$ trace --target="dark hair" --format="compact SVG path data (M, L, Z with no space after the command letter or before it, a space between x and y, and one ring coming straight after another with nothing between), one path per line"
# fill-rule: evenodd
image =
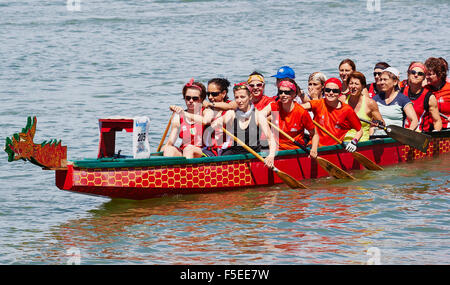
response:
M353 72L354 71L356 70L356 66L355 64L352 60L347 58L347 59L342 60L339 65L339 67L343 65L344 64L349 64L352 68Z
M264 78L264 76L260 73L256 71L253 71L249 76L249 77L254 75L258 75Z
M444 58L440 57L439 58L444 64L447 71L448 71L449 67L448 68L448 63Z
M448 68L448 64L446 60L441 57L439 58L430 57L425 61L425 65L427 69L427 70L432 71L436 74L441 81L445 81L447 76Z
M385 69L391 66L387 63L385 62L378 62L377 64L376 62L374 69L381 68L381 69Z
M226 93L226 94L224 98L224 101L227 101L228 99L228 89L230 85L230 83L227 79L223 78L214 78L208 81L208 85L210 84L214 84L218 86L220 88L220 92L224 91L225 89Z
M206 89L204 85L202 83L198 82L193 82L192 85L195 85L193 86L192 86L184 85L183 89L182 90L183 98L185 97L187 90L187 89L191 88L197 90L201 91L200 95L201 101L205 100L206 96ZM199 90L197 87L199 87L200 87L201 90ZM194 86L198 86L196 87L194 87Z
M367 84L366 79L363 73L362 73L358 71L353 71L348 77L348 78L346 83L348 87L350 81L352 78L356 78L356 79L360 80L362 87L365 88Z

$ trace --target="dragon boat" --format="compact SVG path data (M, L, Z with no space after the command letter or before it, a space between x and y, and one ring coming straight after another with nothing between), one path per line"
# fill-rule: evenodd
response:
M153 153L147 158L135 159L131 157L120 157L115 152L115 133L123 130L133 132L133 119L99 119L100 136L98 158L67 161L67 146L62 146L61 141L53 140L39 144L33 142L37 121L36 117L28 117L27 126L6 140L5 150L8 154L8 161L26 160L46 170L55 171L55 182L58 189L90 195L139 200L175 194L207 193L217 191L227 191L242 188L270 186L284 182L274 170L268 168L252 154L187 159L183 157L163 157L160 151ZM428 133L429 139L425 148L420 150L390 138L381 138L359 143L358 152L380 166L386 166L429 157L435 157L450 152L450 130ZM298 180L312 179L331 175L302 149L278 151L275 161L276 167ZM347 171L364 169L363 165L350 153L346 151L341 144L319 148L318 155Z

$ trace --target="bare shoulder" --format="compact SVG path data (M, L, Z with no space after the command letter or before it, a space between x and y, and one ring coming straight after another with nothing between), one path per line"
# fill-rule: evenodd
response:
M366 103L370 110L376 110L378 109L378 105L377 102L368 96L366 98Z

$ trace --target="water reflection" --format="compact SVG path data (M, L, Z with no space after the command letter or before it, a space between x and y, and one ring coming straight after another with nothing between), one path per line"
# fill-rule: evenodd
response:
M40 251L30 258L36 263L64 263L68 261L67 250L73 246L81 250L81 264L319 264L364 264L367 260L366 250L373 246L382 248L383 264L416 262L402 249L409 248L436 262L436 256L430 256L423 244L446 242L448 235L448 173L438 171L448 169L447 162L443 160L391 167L381 173L362 171L353 173L359 180L352 182L338 182L333 179L319 179L309 182L310 190L292 190L282 185L269 188L258 188L226 192L166 197L142 201L112 200L89 212L87 217L71 220L52 229L49 238L42 242L51 245L45 248L36 244L27 246L33 251ZM428 166L427 173L420 170Z
M58 227L54 234L60 245L66 248L74 246L82 250L82 261L89 263L105 262L107 263L128 262L167 264L269 263L309 263L318 252L338 254L342 250L339 245L353 244L354 240L371 234L371 231L348 227L350 222L355 218L371 213L367 210L359 211L351 210L355 206L354 199L360 201L361 190L351 190L346 187L331 187L333 188L306 191L254 189L234 192L161 198L140 202L116 200L106 203L99 209L91 211L91 217L71 221ZM47 255L48 259L61 257ZM56 252L46 252L51 255Z

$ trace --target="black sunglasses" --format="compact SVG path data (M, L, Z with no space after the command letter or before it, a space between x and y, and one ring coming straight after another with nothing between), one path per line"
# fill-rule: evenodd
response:
M209 97L211 95L214 97L216 97L222 92L206 92L206 95Z
M332 92L338 94L340 93L340 89L336 89L326 88L323 90L328 93Z
M414 70L410 70L409 69L408 74L416 75L417 74L419 76L424 76L425 74L424 72L420 72L419 70L419 72Z
M375 72L373 73L374 77L379 76L383 73L381 72Z
M278 95L286 94L287 95L291 95L292 94L292 90L278 90Z
M191 99L195 102L199 101L200 99L200 97L194 96L196 97L189 96L185 96L185 100L188 101L192 100Z

